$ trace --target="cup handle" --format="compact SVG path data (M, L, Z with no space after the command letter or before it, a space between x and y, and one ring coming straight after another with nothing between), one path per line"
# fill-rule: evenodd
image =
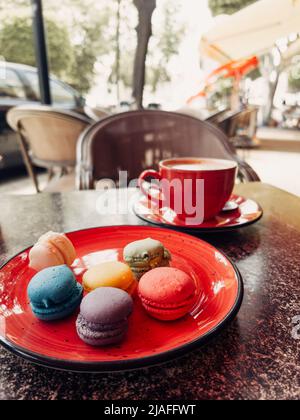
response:
M161 189L157 186L152 185L152 184L145 179L150 178L156 179L160 181L162 180L160 173L154 170L145 170L140 176L138 182L139 187L143 194L147 197L149 201L156 204L160 207L164 206L163 205L163 200L161 199L162 193ZM157 192L156 196L152 194L153 189Z

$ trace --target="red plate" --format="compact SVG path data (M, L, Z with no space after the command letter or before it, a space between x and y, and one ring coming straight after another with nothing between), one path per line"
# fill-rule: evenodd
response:
M197 285L198 301L191 314L176 322L160 322L149 317L144 311L137 296L126 339L121 345L107 348L93 348L83 343L76 334L75 323L77 314L63 321L52 323L44 323L34 318L29 305L26 288L34 273L28 266L28 258L29 250L24 251L1 268L0 275L0 342L11 351L33 362L54 368L77 371L110 371L136 368L170 360L204 343L223 328L237 313L242 302L243 288L241 277L237 269L223 254L207 243L188 235L159 228L124 226L91 229L67 234L77 248L78 258L74 265L74 271L80 282L83 273L86 269L100 262L110 260L121 260L124 246L132 241L149 237L162 241L171 252L173 257L172 265L189 273L194 279Z
M134 211L137 216L143 220L156 225L167 227L176 228L181 230L217 233L223 231L231 230L248 226L258 221L263 215L263 209L253 200L244 198L240 196L233 195L230 200L238 205L238 209L231 211L223 211L218 216L211 220L207 221L200 225L188 225L178 218L173 210L166 208L150 208L148 200L143 196L139 197L138 201L134 204Z

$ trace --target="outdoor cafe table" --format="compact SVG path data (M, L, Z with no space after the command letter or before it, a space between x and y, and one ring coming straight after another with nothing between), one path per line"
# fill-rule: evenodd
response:
M270 186L258 183L238 185L236 191L240 194L257 200L264 208L264 217L255 225L230 233L208 235L203 238L226 253L236 263L242 274L245 285L245 299L237 319L216 338L205 347L163 365L136 371L108 374L80 374L55 371L33 365L7 352L4 348L0 348L0 399L198 399L300 399L300 388L299 343L292 320L300 313L299 297L300 293L300 198ZM39 236L49 230L60 231L69 231L98 226L130 224L134 225L145 224L132 214L116 216L99 216L95 205L99 192L93 191L50 195L46 194L31 196L0 196L0 264L4 263L7 259L33 243Z

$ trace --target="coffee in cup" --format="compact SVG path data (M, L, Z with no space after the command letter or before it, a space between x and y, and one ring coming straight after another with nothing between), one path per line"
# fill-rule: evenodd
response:
M165 207L171 208L176 214L178 218L189 224L199 225L205 221L213 218L219 214L232 194L234 188L238 165L236 161L204 158L175 158L162 161L159 165L159 171L149 170L142 173L139 179L139 185L142 191L148 198L150 204L160 208ZM159 185L153 188L149 187L148 177L159 181Z

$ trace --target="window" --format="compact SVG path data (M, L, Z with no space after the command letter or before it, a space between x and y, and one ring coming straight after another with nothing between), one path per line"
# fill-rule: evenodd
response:
M51 80L50 83L52 99L54 105L58 105L72 107L76 106L74 95L72 91L62 84L54 80ZM37 73L28 71L24 71L25 75L30 84L30 86L34 93L37 98L40 99L40 93L38 75Z
M0 81L0 99L17 99L22 100L26 99L26 95L24 87L16 72L14 70L1 68Z
M51 80L51 92L53 100L54 103L60 105L68 105L74 107L76 106L75 100L73 92L72 92L61 84L53 80Z
M25 76L30 85L30 87L33 92L36 99L39 100L40 96L39 82L37 73L36 73L29 71L24 71L24 73L23 73Z

